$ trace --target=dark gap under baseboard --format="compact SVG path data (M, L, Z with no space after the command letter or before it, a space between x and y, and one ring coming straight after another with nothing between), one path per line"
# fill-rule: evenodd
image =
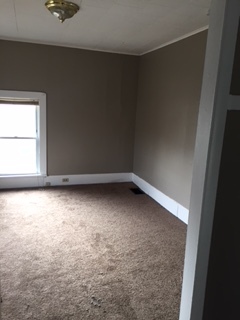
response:
M134 188L130 188L131 191L136 195L145 194L140 188L136 187Z

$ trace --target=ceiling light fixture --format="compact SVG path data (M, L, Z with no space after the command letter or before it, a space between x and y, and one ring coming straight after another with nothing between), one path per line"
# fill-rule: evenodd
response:
M71 2L65 1L58 1L48 0L45 4L46 8L55 16L62 22L66 19L72 18L79 10L79 6Z

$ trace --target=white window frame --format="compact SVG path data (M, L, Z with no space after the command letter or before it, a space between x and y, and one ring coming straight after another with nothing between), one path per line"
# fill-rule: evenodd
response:
M14 91L0 90L0 99L23 99L38 100L38 106L36 106L37 119L38 123L37 122L38 127L37 148L37 174L21 174L20 176L46 176L47 172L47 168L46 145L46 94L41 92ZM9 175L7 176L18 176L20 175Z

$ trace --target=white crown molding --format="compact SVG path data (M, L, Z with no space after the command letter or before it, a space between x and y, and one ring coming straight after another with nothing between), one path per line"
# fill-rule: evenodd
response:
M128 52L120 51L105 50L101 49L87 47L74 45L68 44L63 44L51 42L43 41L37 41L26 39L22 39L6 37L1 37L0 40L7 41L17 42L33 44L40 45L54 46L66 48L76 49L90 51L106 53L115 54L127 55L134 56L139 56L142 54Z
M68 44L52 43L44 41L37 41L26 39L22 39L6 37L1 37L0 40L10 41L17 42L34 44L45 45L56 46L66 48L78 49L83 50L99 52L105 53L118 54L134 56L142 56L148 53L155 51L159 49L177 42L194 35L208 29L208 26L205 26L196 30L179 37L172 40L168 42L162 44L154 48L141 53L134 53L122 51L105 50L101 49L87 47Z

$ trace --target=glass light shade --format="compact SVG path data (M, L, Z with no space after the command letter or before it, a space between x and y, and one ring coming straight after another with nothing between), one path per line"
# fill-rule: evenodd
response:
M50 0L45 3L45 5L48 10L62 22L64 22L65 19L68 19L74 16L79 10L79 6L71 2L65 1L56 1Z

